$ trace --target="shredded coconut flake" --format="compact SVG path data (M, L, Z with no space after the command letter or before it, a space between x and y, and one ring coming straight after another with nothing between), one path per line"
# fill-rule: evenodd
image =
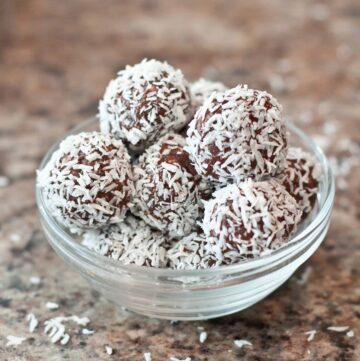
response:
M200 343L204 343L206 341L207 337L207 332L204 331L200 333L199 338Z
M66 333L65 333L63 337L60 341L61 346L62 345L66 345L70 340L70 335Z
M44 324L44 333L49 336L51 342L55 344L55 343L59 342L63 345L67 344L70 339L70 335L66 331L65 324L70 321L74 322L79 325L84 327L91 321L86 317L81 318L75 315L67 317L63 316L56 317L45 321Z
M105 346L105 351L108 355L112 355L113 353L113 349L109 346Z
M152 361L151 353L149 352L145 352L144 355L144 360L147 361Z
M85 328L83 329L82 330L82 334L87 335L91 335L95 333L95 332L94 330L90 330L90 329Z
M7 335L7 342L6 346L11 347L15 347L21 345L26 339L26 337L21 337L9 335L8 337Z
M31 333L35 332L34 331L37 327L39 322L38 321L36 317L33 313L29 313L26 318L26 319L29 323L29 332Z
M57 303L53 302L47 302L45 306L47 309L52 310L56 310L60 307L59 306Z
M311 330L304 333L307 335L308 335L307 340L309 342L311 342L314 338L317 332L316 330Z
M208 268L218 263L218 260L216 252L212 252L213 248L212 243L206 240L204 234L200 231L194 232L178 241L173 243L172 247L168 250L167 255L170 262L170 267L178 270Z
M349 326L331 326L327 328L330 331L339 332L339 333L347 331L349 328Z
M236 339L238 340L234 340L234 345L239 348L246 347L252 347L252 343L246 340L240 339Z

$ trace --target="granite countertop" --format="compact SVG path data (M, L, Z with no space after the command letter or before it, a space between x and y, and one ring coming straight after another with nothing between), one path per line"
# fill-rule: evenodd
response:
M229 1L109 1L79 0L70 2L46 0L19 1L2 0L0 6L0 306L0 359L9 361L58 360L144 360L144 352L150 352L153 361L190 357L192 361L209 360L341 361L360 360L360 173L359 168L360 148L359 116L360 112L360 3L354 0L317 2L277 0ZM144 57L165 59L182 69L190 80L205 76L228 84L247 83L256 88L268 89L284 104L284 114L313 136L331 158L337 174L337 195L330 229L326 240L312 258L284 285L265 300L243 312L210 321L173 323L141 317L115 308L89 289L87 284L61 261L47 243L40 229L34 198L35 170L48 147L68 129L96 112L98 100L110 78L127 63L135 63ZM71 339L66 345L52 344L43 329L45 320L62 315L74 315L90 318L88 329L95 330L94 334L82 334L80 326L70 322L66 326ZM40 322L32 334L25 317L32 312ZM17 346L7 346L7 335L27 338ZM233 342L240 339L251 342L251 347L237 347ZM46 302L58 303L58 309L48 310ZM207 332L207 339L201 344L198 334ZM105 345L113 349L113 355L106 354ZM331 326L344 328L330 330Z

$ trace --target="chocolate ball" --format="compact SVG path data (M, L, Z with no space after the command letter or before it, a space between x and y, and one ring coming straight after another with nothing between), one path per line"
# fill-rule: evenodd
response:
M275 180L256 182L249 180L241 183L229 185L215 192L214 198L205 204L205 210L203 228L207 241L213 246L212 251L221 260L221 264L231 264L243 259L256 257L267 253L286 244L294 232L301 217L301 212L298 208L295 199Z
M320 169L315 159L310 154L299 148L290 147L286 159L286 166L283 172L277 176L279 183L283 185L290 194L294 197L303 213L303 219L310 213L314 206L316 201L319 184Z
M207 98L215 92L216 93L220 93L225 91L228 89L223 83L219 82L212 81L202 78L200 78L195 82L191 84L190 89L194 105L197 108L201 106Z
M169 261L169 267L175 269L182 270L186 270L208 268L214 267L220 265L222 258L217 258L217 255L213 251L213 245L205 237L202 231L198 230L191 233L178 241L173 243L171 248L168 250L167 254Z
M152 230L145 222L130 215L128 215L123 222L107 226L97 230L89 230L84 233L82 244L95 252L118 261L125 265L132 264L139 266L146 266L160 268L166 267L168 262L167 257L167 250L171 245L164 235L160 232Z
M237 182L249 178L260 180L268 176L274 176L284 168L287 151L287 134L285 124L281 117L282 108L276 99L266 92L250 89L246 86L239 86L221 93L213 93L198 110L190 124L187 133L187 144L186 149L189 153L198 173L211 180L221 183Z
M134 174L135 192L133 212L151 226L163 232L168 233L170 237L178 238L190 233L194 226L198 217L200 209L199 187L201 180L189 159L188 155L184 150L185 140L181 135L175 134L168 134L162 138L155 144L147 149L144 154L140 156L138 164L135 164L133 168Z
M190 93L187 82L180 70L176 70L166 62L145 59L140 63L126 68L118 73L118 77L110 82L102 99L99 104L99 114L101 131L106 134L112 133L129 145L132 150L139 151L154 143L161 136L171 131L180 129L188 123L192 107Z
M105 135L98 132L84 132L76 135L71 135L62 141L49 162L38 174L38 185L42 188L42 192L51 213L61 224L73 231L77 231L84 228L97 228L112 223L120 222L128 209L134 192L133 179L130 162L130 158L122 142L109 135Z

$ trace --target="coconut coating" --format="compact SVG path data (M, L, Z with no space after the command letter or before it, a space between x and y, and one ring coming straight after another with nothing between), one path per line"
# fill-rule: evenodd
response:
M219 82L211 81L203 78L199 78L196 82L192 83L190 89L194 105L197 108L202 105L207 98L214 93L214 92L219 93L226 91L228 89L223 83Z
M110 82L99 105L99 115L101 131L107 134L112 133L129 145L131 149L140 151L152 144L161 136L172 130L179 130L188 123L192 107L189 87L180 69L176 70L166 62L144 59L141 63L126 68L118 73L118 77Z
M84 233L82 244L95 252L113 259L118 260L124 264L134 264L140 266L146 266L160 268L166 267L168 262L166 254L170 244L162 233L151 229L145 222L129 215L120 223L107 226L97 230L89 230Z
M135 192L133 212L147 223L153 227L164 232L168 233L170 237L178 238L190 233L194 226L200 210L199 185L202 179L197 175L188 155L184 150L185 140L181 135L175 134L168 134L162 138L155 144L147 149L144 154L140 156L138 164L135 164L133 168L134 174Z
M286 160L286 166L284 170L277 178L290 194L294 197L303 213L303 219L310 213L314 206L317 196L319 181L320 169L315 159L311 155L300 148L290 147L288 153Z
M203 225L203 229L207 240L213 245L213 253L222 259L222 264L232 264L244 258L256 257L267 253L287 243L295 229L301 217L301 211L297 206L295 199L275 180L256 182L248 180L237 185L233 183L215 192L213 199L206 203Z
M169 261L169 267L174 269L185 270L209 268L217 266L221 264L221 256L219 259L214 252L214 247L212 243L206 239L204 234L201 230L197 230L184 237L177 242L173 243L171 248L168 250L167 254Z
M222 93L213 93L198 110L190 124L187 133L187 144L186 149L189 153L199 174L214 181L221 183L227 183L251 178L255 180L261 180L268 176L274 176L284 168L287 151L287 134L285 124L281 117L282 108L276 99L266 92L250 89L245 85L230 89Z
M51 214L63 225L73 231L77 231L84 228L97 228L112 223L121 222L131 204L131 199L134 192L133 177L128 153L122 142L111 135L105 135L98 132L85 132L75 135L70 135L60 143L58 150L54 152L52 158L42 170L38 172L38 184L42 189L43 194Z

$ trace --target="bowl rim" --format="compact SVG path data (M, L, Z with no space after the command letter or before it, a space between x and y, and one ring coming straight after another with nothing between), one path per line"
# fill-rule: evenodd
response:
M322 169L323 182L325 186L323 190L324 198L316 211L316 213L310 223L294 236L287 244L272 252L254 259L250 259L234 264L205 269L180 270L168 268L157 268L133 265L134 264L125 265L116 260L98 254L84 246L68 233L55 219L50 213L47 207L41 189L36 180L35 186L36 204L40 214L41 222L45 222L57 236L56 239L61 240L63 244L61 246L66 248L96 267L108 271L123 273L140 274L149 276L174 278L189 277L195 277L236 273L253 271L267 265L271 265L273 259L275 262L277 256L285 255L295 249L296 251L296 246L306 242L306 235L309 234L321 224L331 210L335 196L335 179L329 162L321 148L304 132L291 122L287 121L286 125L288 130L293 133L304 142L315 156L321 165ZM93 116L80 123L73 127L54 143L48 150L42 159L38 169L43 169L62 140L69 135L77 133L97 120L97 116Z

